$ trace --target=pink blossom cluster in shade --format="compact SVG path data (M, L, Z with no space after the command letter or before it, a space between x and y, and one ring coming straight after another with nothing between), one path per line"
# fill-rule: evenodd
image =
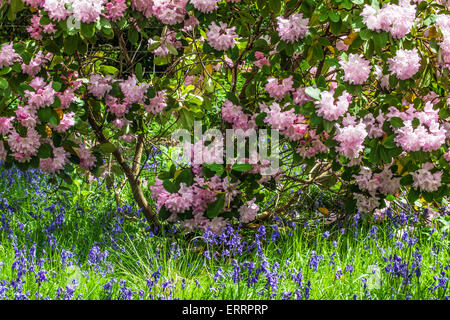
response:
M16 53L16 52L13 47L12 43L8 44L5 44L0 47L0 69L4 68L5 67L11 66L16 62L20 61L21 59L20 55Z
M312 158L318 154L329 152L329 148L322 142L328 140L329 136L325 131L320 134L317 133L316 130L313 129L308 131L308 135L304 140L300 141L301 146L295 150L302 157L306 159Z
M105 8L107 12L107 13L103 15L108 19L112 21L117 21L124 17L124 13L127 8L127 5L126 0L112 0L107 3L106 2Z
M173 193L169 193L164 187L162 181L157 178L154 185L149 187L152 193L152 196L155 200L158 211L164 206L168 211L172 213L168 220L174 222L179 220L177 214L186 212L192 210L193 218L184 221L183 226L188 230L200 229L205 231L209 230L214 233L219 233L226 227L226 221L221 217L216 217L212 219L206 218L205 213L208 205L217 200L217 194L220 192L225 192L226 203L230 202L241 192L236 189L237 183L231 183L227 177L223 179L217 176L215 176L208 180L204 178L201 170L195 170L196 174L193 185L188 187L182 182L179 192ZM249 217L249 212L243 212L246 214L244 219ZM230 209L225 206L225 211Z
M346 82L356 85L360 85L367 81L371 72L370 61L364 58L363 55L353 54L349 54L348 61L341 60L340 63L341 66L344 71L344 78Z
M31 17L30 22L31 20L31 25L27 27L27 31L29 32L31 37L36 40L40 40L44 39L42 33L52 34L56 33L55 25L51 23L50 23L46 25L42 25L40 24L40 20L43 16L40 14L36 14Z
M227 24L221 21L220 20L219 25L214 21L213 21L206 32L207 40L210 46L219 51L225 51L235 46L235 40L238 36L235 31L236 27L228 28Z
M256 51L255 53L255 57L257 60L253 64L259 68L261 68L265 65L270 66L270 62L269 59L264 56L264 53L260 52L261 51Z
M363 122L356 122L354 116L347 115L343 120L342 126L337 126L337 133L334 139L340 143L337 149L341 155L350 159L354 159L359 158L360 153L362 152L364 148L363 145L364 141L368 134L366 130L366 127Z
M436 16L436 24L440 29L443 35L442 40L439 44L440 47L442 52L443 63L445 67L450 69L450 15L445 15L441 14Z
M39 168L44 172L51 174L64 170L64 167L68 160L69 154L67 151L65 151L63 147L59 147L55 148L51 142L52 141L47 141L52 145L53 151L53 157L42 159L40 159L40 164Z
M397 136L394 140L403 150L408 152L421 150L427 152L431 152L438 149L445 143L446 139L447 131L444 126L440 125L439 120L439 110L433 109L433 105L431 102L427 102L423 110L420 111L411 106L404 113L394 107L388 108L389 112L386 116L390 119L394 117L398 117L402 119L404 123L404 126L398 129L394 128L394 131ZM419 125L414 129L413 122L416 117L419 121Z
M294 90L293 85L293 76L289 76L289 77L282 80L281 82L277 79L273 77L268 77L268 82L265 86L266 91L268 92L271 97L278 100L283 100L286 95L287 94Z
M315 102L317 110L317 114L325 119L329 121L336 121L340 117L346 113L350 104L352 97L347 91L342 92L341 96L337 100L335 103L334 92L330 91L323 91L321 94L321 100Z
M391 169L391 165L386 164L381 172L377 173L373 173L371 169L367 167L363 166L360 171L358 175L354 175L356 183L361 190L366 191L373 196L378 192L385 195L391 194L395 194L401 187L400 181L401 177L395 177Z
M234 104L230 101L226 100L222 106L221 113L224 120L232 124L233 124L233 129L239 129L246 130L256 128L256 124L253 118L251 120L249 115L243 112L242 107Z
M420 189L422 191L429 192L433 192L438 190L441 185L442 175L442 171L431 172L434 168L434 164L430 162L422 164L422 168L410 173L413 178L413 183L412 187L416 189Z
M176 39L176 33L173 31L167 29L165 33L162 34L160 40L159 39L160 45L160 46L151 52L157 56L167 56L170 52L168 48L168 44L172 46L176 49L180 49L182 47L182 43ZM149 46L156 42L158 42L152 39L149 39L148 44Z
M386 4L378 11L371 6L366 4L361 14L363 18L363 21L370 30L379 32L384 31L389 32L393 38L398 39L402 38L409 33L414 24L416 13L416 5L411 5L409 0L400 0L399 5L395 4Z
M150 113L155 114L161 113L167 106L167 103L166 90L162 90L162 91L157 92L155 97L150 99L149 100L149 104L144 104L145 110Z
M418 52L417 47L411 50L407 50L399 49L396 53L395 57L388 59L389 71L395 74L398 79L403 80L408 79L415 75L418 71L420 67L420 63L421 59Z
M302 139L308 129L304 116L295 114L295 110L291 108L291 109L284 111L278 103L274 102L269 107L264 104L260 104L261 111L266 113L267 115L264 121L270 125L274 129L278 130L291 141L298 141Z
M305 37L309 30L308 24L310 19L304 18L302 13L295 13L287 18L281 17L277 17L277 30L279 35L281 39L287 42L293 43Z
M243 223L248 223L254 220L255 220L256 217L260 209L258 205L254 203L256 199L251 199L253 200L249 201L238 210L240 215L239 221Z

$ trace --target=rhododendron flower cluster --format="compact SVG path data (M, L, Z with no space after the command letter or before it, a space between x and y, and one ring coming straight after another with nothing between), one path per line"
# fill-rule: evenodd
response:
M338 127L338 132L334 138L336 141L340 142L339 148L337 148L340 154L350 159L358 158L360 153L364 150L363 143L367 135L368 135L365 126L363 122L357 123L352 121L343 127Z
M402 0L399 5L393 4L386 4L378 11L369 5L365 5L364 9L361 14L363 17L363 21L370 30L377 31L383 31L390 32L393 38L400 39L410 32L411 28L413 27L416 13L416 5L411 5L409 0Z
M413 183L413 187L420 190L428 192L432 192L437 190L441 186L442 172L438 171L433 173L431 171L434 167L433 163L428 162L422 165L422 168L414 172L411 172L414 181Z
M293 90L293 83L292 76L288 77L289 78L283 79L280 84L278 79L272 77L268 78L268 82L265 87L266 91L268 92L270 96L278 100L282 100L285 96L285 95Z
M254 199L250 201L245 205L240 208L239 209L240 216L239 220L244 223L247 223L253 221L256 217L260 209L258 205L254 203L256 199Z
M67 163L69 154L62 147L54 148L53 146L53 157L51 158L47 158L41 159L39 168L44 172L49 173L51 174L59 171L64 169L65 164Z
M397 52L395 57L388 59L389 70L395 74L398 79L403 80L410 78L417 73L420 67L420 61L421 59L416 48L412 50L407 50L399 49Z
M107 14L105 14L105 18L106 17L112 21L116 21L123 17L124 16L124 12L127 8L126 0L113 0L106 3L105 7L107 11Z
M255 121L249 122L249 115L245 114L242 110L241 106L234 105L230 100L226 100L222 107L221 112L223 119L228 122L232 124L234 129L241 129L245 130L256 127Z
M348 83L357 85L362 84L368 79L371 71L370 65L370 61L365 59L362 55L350 54L348 57L348 61L341 61L340 64L344 71L344 78Z
M235 39L239 36L235 32L236 27L227 28L227 24L223 22L219 22L219 26L213 21L206 32L207 38L208 43L215 49L219 51L225 51L235 46Z
M9 44L5 44L0 47L0 69L9 66L13 65L13 64L21 59L19 55L17 54L13 48L13 44L11 43Z
M87 170L89 170L95 166L96 157L95 159L95 157L90 150L83 145L81 145L79 149L76 151L78 151L78 155L81 161L79 165L82 169Z
M204 13L209 13L217 9L218 9L218 7L217 3L221 1L219 0L191 0L192 5L198 10Z
M390 165L384 165L384 170L378 173L373 173L371 169L367 167L362 167L358 175L355 176L355 180L358 186L362 190L367 191L373 196L375 196L376 191L386 195L389 194L395 194L401 187L400 181L401 177L394 177L392 170Z
M292 43L306 36L309 30L308 24L310 19L304 18L302 13L295 13L286 19L282 17L277 18L278 23L277 26L277 30L282 40Z
M160 41L160 45L159 47L152 51L156 56L167 56L170 52L167 46L168 45L170 45L177 49L181 48L182 46L181 42L176 40L176 33L170 30L167 30L161 37ZM158 42L151 39L149 39L149 43L148 41L149 46L156 42Z
M394 140L404 151L417 151L422 150L428 152L434 151L442 146L445 142L447 133L446 129L439 124L439 110L434 110L432 104L428 102L423 111L418 111L413 107L409 107L406 112L402 112L394 107L390 107L387 116L389 118L397 117L402 119L404 122L404 126L393 130L397 135ZM415 129L413 126L414 119L418 119L420 124Z
M351 95L345 91L341 94L336 103L333 94L333 92L325 91L321 93L321 100L315 102L317 109L317 114L321 116L325 119L329 121L334 121L336 120L347 112L349 105L351 101Z
M40 136L37 131L33 128L28 128L26 135L22 136L14 130L9 134L8 139L8 144L12 152L15 159L19 162L26 162L30 160L32 156L36 155L40 145Z
M232 201L238 195L239 191L232 189L236 187L237 183L232 183L226 178L222 180L217 176L212 177L210 180L206 180L201 173L195 177L195 181L193 185L189 187L182 183L178 192L174 193L170 193L165 189L161 180L157 178L155 184L150 189L156 200L156 204L159 209L163 207L172 213L168 220L171 221L179 221L177 214L184 213L188 211L192 211L192 218L184 220L183 226L188 230L193 230L199 228L205 231L208 230L217 233L224 229L226 225L226 221L221 217L216 217L210 220L204 214L209 205L215 201L218 193L225 192L225 198L227 203ZM251 210L255 209L253 206Z
M72 11L75 18L79 21L86 23L91 23L96 21L100 16L104 7L105 0L77 0L72 2Z
M127 101L126 102L131 104L136 103L142 103L144 98L144 96L149 87L149 83L143 83L138 85L138 81L135 75L133 74L133 75L128 77L128 79L120 83L119 86L121 89Z
M442 41L439 44L440 47L442 51L443 61L445 66L449 69L450 69L450 16L448 15L438 15L436 18L436 24L440 29L442 33L443 37Z
M183 22L186 12L185 8L188 0L153 0L153 4L152 11L153 15L157 17L162 23L169 25L174 25Z
M164 90L158 92L155 97L150 99L148 105L144 105L147 112L155 114L161 113L167 106L167 102L166 91Z

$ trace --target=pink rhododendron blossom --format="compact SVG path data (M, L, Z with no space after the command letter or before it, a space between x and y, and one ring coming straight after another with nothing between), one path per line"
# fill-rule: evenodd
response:
M349 54L348 61L340 61L340 64L344 71L344 78L348 83L357 85L362 84L368 79L371 71L370 64L369 60L364 59L363 55Z
M170 45L174 47L175 49L179 49L182 47L182 43L176 39L176 33L173 31L167 29L166 33L161 35L160 41L160 46L151 52L153 53L157 56L167 56L170 52L167 46ZM148 42L149 46L155 42L157 42L150 38Z
M146 111L153 114L157 114L162 112L167 106L167 102L166 91L164 90L158 92L155 97L150 99L148 105L144 105Z
M255 53L255 57L257 60L253 64L259 68L261 68L265 65L270 66L270 62L269 62L268 58L266 58L262 52L256 51Z
M53 88L51 82L43 87L38 87L35 92L29 91L30 90L25 90L25 96L28 100L28 104L34 108L37 109L52 105L54 103L55 95L55 91Z
M286 19L282 17L277 17L277 30L279 34L281 39L287 42L293 43L294 42L305 37L309 30L308 24L310 19L304 18L302 13L295 13Z
M153 5L153 0L131 0L131 6L133 9L138 11L142 13L146 18L150 18L152 16L153 10L152 11Z
M339 148L337 148L340 154L350 159L357 158L359 157L360 152L362 152L364 148L363 145L364 139L366 138L367 134L364 123L357 123L359 124L348 125L344 127L338 127L338 132L334 138L336 141L340 142Z
M27 74L33 76L34 76L39 73L43 66L44 66L52 59L53 55L52 53L48 53L44 56L43 52L39 51L36 55L29 63L29 64L22 63L22 71Z
M4 117L0 117L0 134L5 135L9 134L11 130L13 127L11 122L12 120L12 118Z
M441 184L442 172L440 171L433 173L431 171L435 166L430 162L429 162L422 165L422 168L410 173L413 177L414 182L412 186L416 189L420 189L422 191L428 192L432 192L437 191Z
M31 157L32 156L36 155L40 145L40 136L37 131L33 128L29 128L26 135L23 137L13 130L8 137L8 144L15 159L19 162L26 162L30 161Z
M144 96L147 91L149 87L148 83L137 84L138 80L134 74L133 75L128 77L128 79L120 83L119 86L121 89L128 103L132 104L133 103L138 103L136 102L142 103Z
M218 7L217 3L221 1L222 0L192 0L190 1L194 8L204 13L209 13L217 9L218 9Z
M127 8L126 0L113 0L106 3L105 7L107 11L107 14L105 15L108 19L112 21L116 21L123 17L124 13Z
M13 65L15 62L20 61L21 57L17 54L13 48L13 44L11 43L9 44L5 44L0 47L0 69L4 68L5 67Z
M74 1L72 0L45 0L43 7L46 12L48 12L49 17L53 20L60 21L65 19L70 16L71 13L67 10L66 5L68 5Z
M450 69L450 16L448 15L441 14L436 16L436 24L440 29L442 33L443 37L442 41L438 43L441 49L443 61L445 66Z
M63 170L66 163L67 163L68 159L69 153L65 151L63 147L59 147L57 148L53 147L53 157L50 158L40 159L40 167L38 168L44 172L52 174L59 171Z
M314 100L309 96L305 93L306 87L300 87L294 90L292 94L293 96L293 101L295 105L301 106L305 104L306 102Z
M101 13L104 8L104 4L105 0L77 0L72 2L72 11L74 16L76 20L86 23L93 23L99 18Z
M341 94L336 103L333 96L333 92L325 91L321 93L321 100L315 102L317 110L317 114L325 119L329 121L336 121L339 117L343 115L347 112L349 105L349 99L351 102L351 95L345 91Z
M401 1L399 5L393 4L386 4L379 11L368 5L365 6L361 14L363 21L370 30L377 31L383 31L390 32L393 38L399 39L403 37L408 33L409 33L414 24L416 11L416 5L411 5L409 1Z
M153 0L153 5L152 9L153 11L153 15L157 17L162 23L169 25L174 25L183 22L186 12L185 8L188 0Z
M111 84L112 78L112 76L108 76L104 77L100 75L96 74L92 74L89 81L90 84L87 88L90 93L94 96L99 99L103 98L112 88Z
M122 100L121 102L119 98L113 97L108 95L105 100L105 104L109 107L110 112L114 114L115 116L120 118L121 117L128 113L130 105Z
M407 50L399 49L396 54L395 58L389 58L388 61L389 66L389 70L395 74L398 79L403 80L410 78L417 73L420 67L420 63L421 59L416 48L412 50Z
M209 27L206 33L207 37L207 42L215 49L219 51L225 51L235 46L235 39L239 36L235 32L236 27L227 28L227 24L223 22L219 22L219 26L213 21Z
M75 125L75 123L74 112L70 112L63 114L63 118L60 121L59 125L55 127L53 127L56 131L61 132L65 132L70 128Z
M239 215L240 213L239 221L243 223L248 223L254 220L256 217L260 209L258 205L254 203L256 199L254 199L250 201L245 205L239 208Z
M96 158L89 149L87 149L83 144L78 150L78 155L80 159L81 160L79 165L82 169L87 170L88 170L92 169L95 165Z
M293 85L293 76L291 76L285 79L283 79L280 84L278 79L272 77L268 78L268 82L265 86L266 91L267 91L272 98L274 98L278 100L282 100L285 96L288 93L294 90Z

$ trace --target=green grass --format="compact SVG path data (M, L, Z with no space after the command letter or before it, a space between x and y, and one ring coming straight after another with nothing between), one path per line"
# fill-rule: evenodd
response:
M437 221L436 228L416 226L408 235L418 241L411 246L396 235L407 226L396 227L390 219L375 225L370 216L362 216L356 228L351 218L346 225L327 228L319 221L309 220L309 227L298 223L295 228L284 221L276 222L281 236L271 242L273 227L266 225L267 239L261 241L261 253L254 247L257 231L245 230L235 231L228 236L228 241L234 237L236 246L242 246L242 252L224 255L232 246L226 243L210 244L199 234L187 234L181 231L170 232L165 235L151 235L145 221L124 221L116 210L112 193L96 181L89 184L79 183L79 187L70 191L46 194L53 188L35 173L23 175L13 171L4 171L0 186L0 299L37 298L63 299L65 295L73 299L122 299L131 290L133 299L239 299L243 300L295 298L328 299L444 299L450 295L447 289L450 263L448 235ZM395 277L384 269L391 263L385 260L396 255L400 257L407 273L412 274L408 284L404 284L404 277ZM104 261L95 264L89 256L95 246L99 251L108 253ZM419 278L413 271L414 254L418 252L422 255ZM261 271L257 280L249 286L249 280L256 275L254 270L249 277L248 266L250 262ZM370 283L378 277L370 274L370 266L377 266L382 286ZM322 258L315 270L310 264L313 251ZM39 286L35 278L40 270L45 270L47 279ZM63 249L76 255L64 265L62 261ZM24 270L20 286L14 283L18 276L18 269ZM303 276L301 285L293 279L300 271ZM37 245L35 258L29 252L33 244ZM61 224L55 224L60 213L64 214ZM337 269L342 269L343 277L336 277ZM326 231L331 232L328 241L322 234ZM148 281L156 282L150 289L147 285ZM104 289L106 283L111 283L111 289ZM75 292L67 295L67 286ZM29 212L43 217L35 219ZM135 209L128 213L137 216ZM216 276L220 268L223 276ZM431 290L440 281L440 287ZM39 266L41 257L46 260ZM378 230L370 232L374 225ZM351 265L353 272L345 268ZM76 284L70 282L74 279L78 280ZM53 223L54 230L48 227ZM54 210L48 209L54 204ZM410 222L414 215L410 213ZM439 248L439 254L433 254Z

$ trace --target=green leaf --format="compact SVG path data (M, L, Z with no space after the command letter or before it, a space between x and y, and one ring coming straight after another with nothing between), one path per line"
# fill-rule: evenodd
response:
M410 188L407 198L410 203L412 204L418 199L420 195L420 191L418 189Z
M232 166L232 170L240 172L249 171L253 169L253 166L251 164L247 163L237 163Z
M113 153L116 149L117 148L113 145L115 144L109 143L104 143L100 145L99 148L102 152L107 153Z
M92 38L94 36L95 32L95 24L93 23L88 24L83 22L81 24L81 33L84 37L88 38Z
M39 147L37 155L40 158L50 158L52 155L52 148L50 144L44 143Z
M132 44L136 44L137 43L139 39L139 35L138 31L134 28L129 28L128 31L128 38L129 40Z
M163 221L167 220L171 215L173 213L169 212L163 205L160 210L158 214L159 219Z
M414 180L413 179L412 175L410 174L403 176L400 180L400 184L403 186L407 186L412 184Z
M172 45L168 43L166 43L166 46L171 54L177 56L178 54L178 52L176 48Z
M188 186L188 187L192 185L194 181L194 177L191 169L185 169L181 171L176 178L175 181L177 184L184 183Z
M180 187L181 186L177 185L171 181L170 180L167 180L163 181L163 186L167 191L171 193L175 193L179 191Z
M269 0L270 9L276 14L280 12L281 8L281 2L283 1L277 0Z
M336 23L337 22L340 20L340 16L338 12L334 11L330 11L328 14L329 17L331 21Z
M397 129L398 129L404 126L404 123L402 119L398 117L394 117L390 119L390 122L393 127Z
M396 146L396 144L394 140L396 136L397 135L393 134L389 136L388 136L384 142L384 147L390 149L395 148Z
M139 81L143 81L143 68L141 63L137 63L135 67L135 74L137 78Z
M225 194L220 194L217 196L217 200L209 205L208 204L207 213L207 217L211 219L212 219L217 216L221 213L224 207L225 203Z
M312 87L308 87L305 89L305 93L309 96L316 100L321 100L321 90L317 88Z
M3 89L4 90L8 88L9 84L7 80L3 78L0 77L0 89Z

